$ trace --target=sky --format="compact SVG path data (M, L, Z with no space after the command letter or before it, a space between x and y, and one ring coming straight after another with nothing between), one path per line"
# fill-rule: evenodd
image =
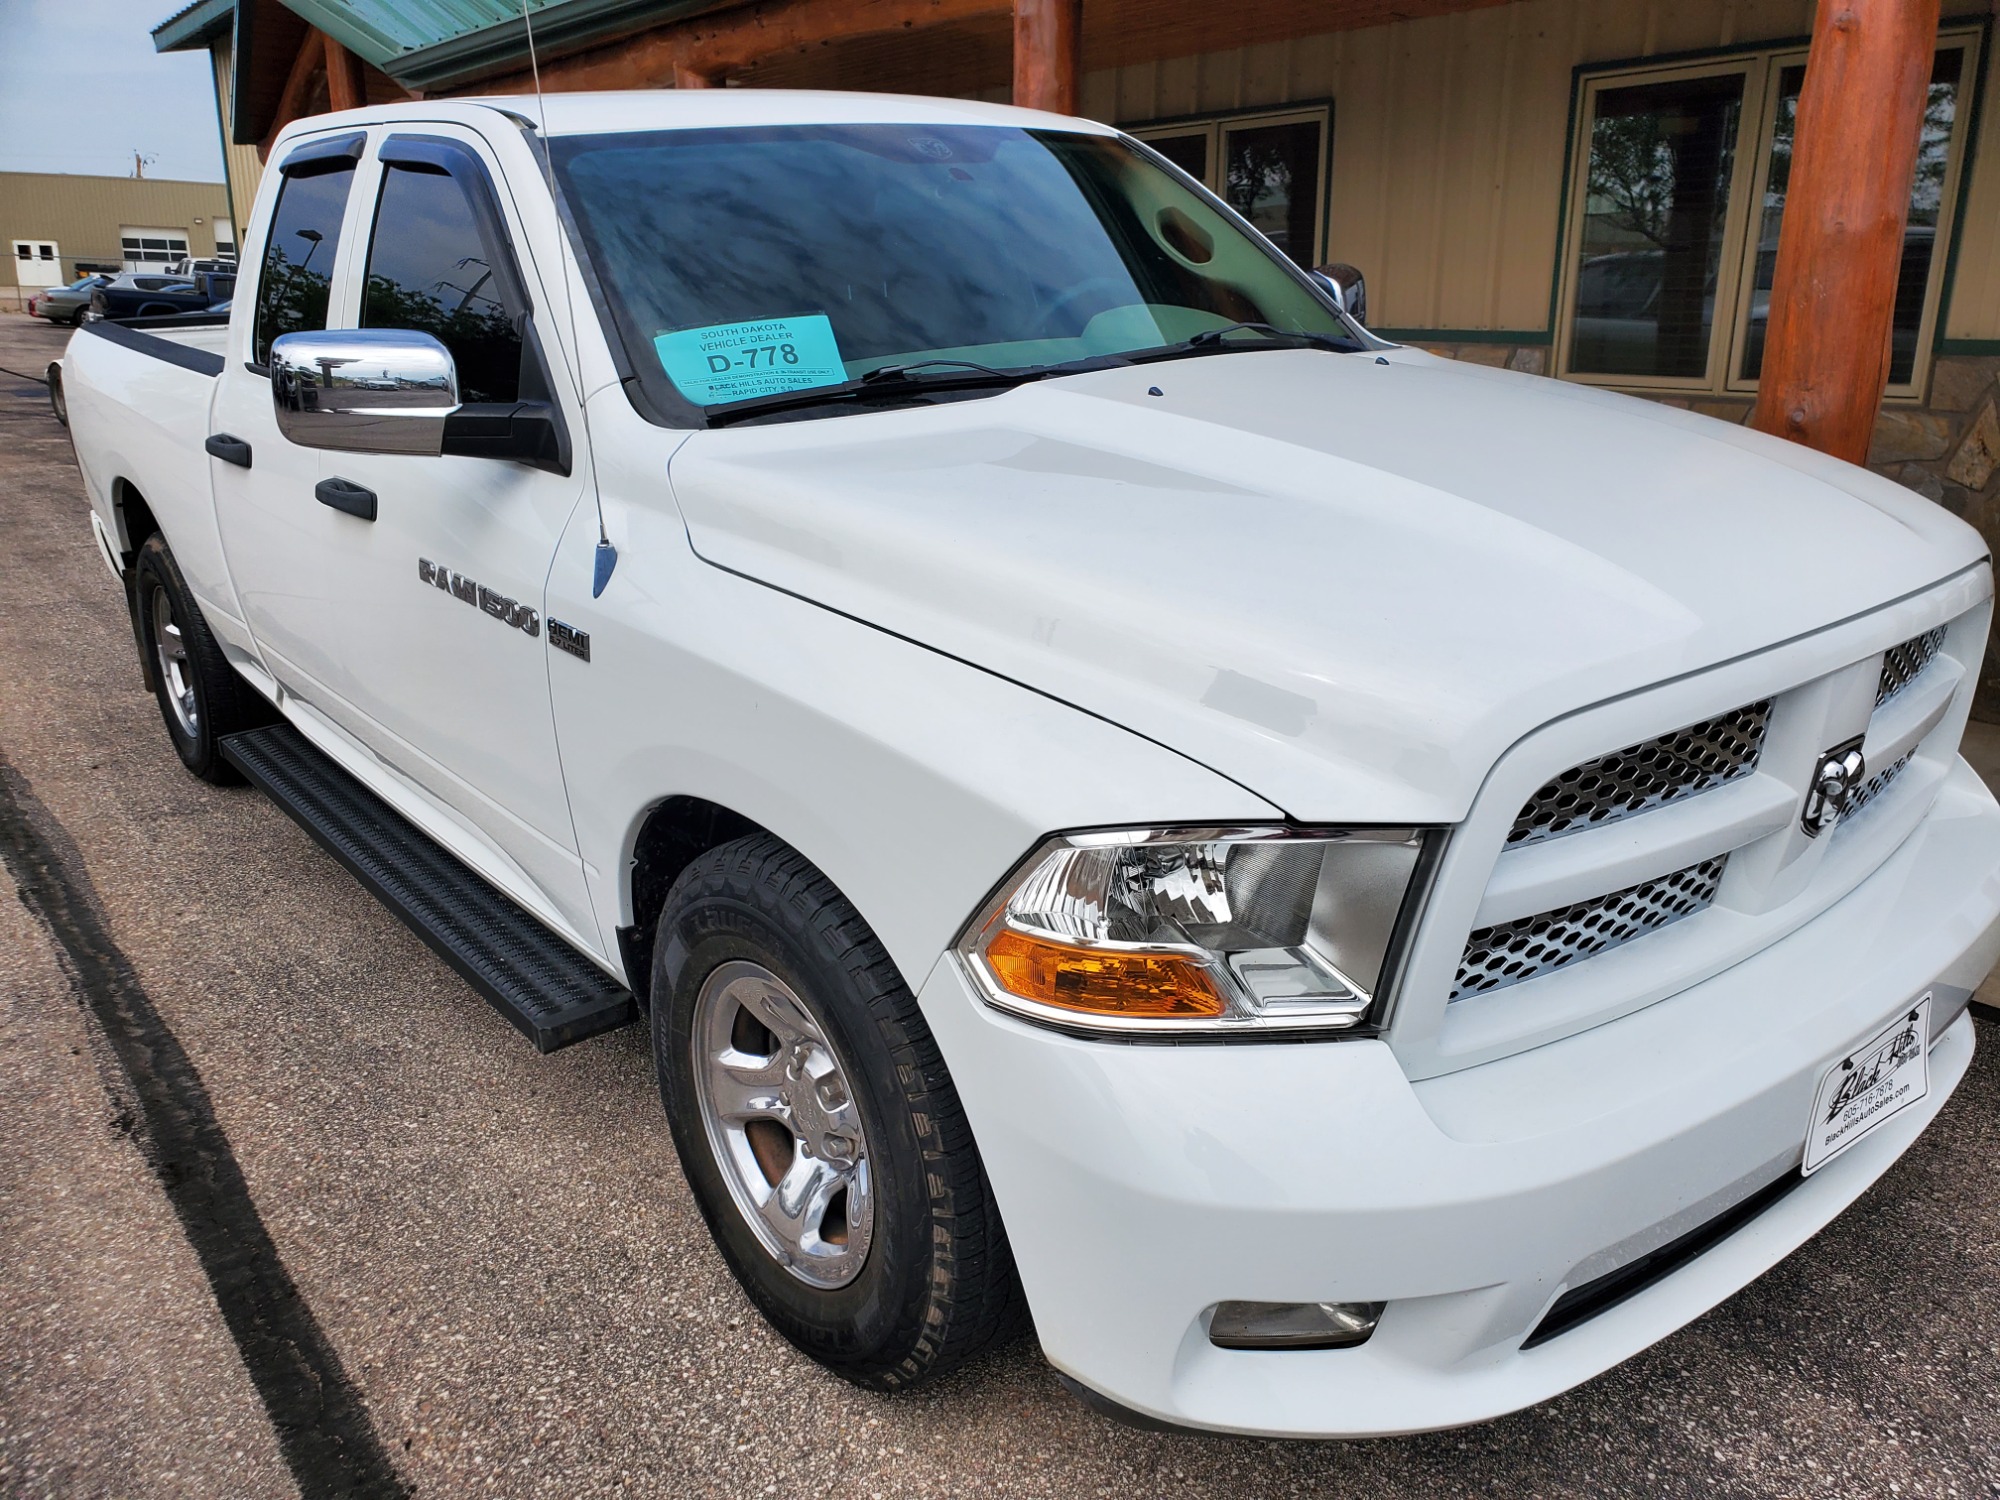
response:
M147 177L220 182L224 174L208 52L156 54L149 31L183 6L187 0L0 0L0 170L130 176L136 151L153 158L144 169Z

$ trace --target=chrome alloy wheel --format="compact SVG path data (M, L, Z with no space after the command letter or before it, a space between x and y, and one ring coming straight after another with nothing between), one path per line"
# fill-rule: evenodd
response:
M154 588L151 607L157 666L181 732L192 740L199 733L199 713L191 666L181 628L174 622L171 601L165 588Z
M843 1070L811 1008L789 985L758 963L731 960L710 973L697 997L693 1019L694 1081L707 1138L731 1198L764 1248L797 1279L816 1288L835 1289L853 1280L866 1262L873 1226L869 1155L859 1110Z

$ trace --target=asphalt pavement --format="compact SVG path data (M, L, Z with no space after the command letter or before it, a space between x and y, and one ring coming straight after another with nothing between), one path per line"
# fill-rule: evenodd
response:
M2000 1494L2000 1038L1984 1021L1973 1071L1925 1138L1839 1222L1737 1297L1632 1361L1566 1396L1497 1423L1417 1439L1295 1444L1140 1432L1113 1424L1071 1400L1026 1337L923 1393L879 1398L830 1377L766 1329L730 1280L690 1200L656 1099L644 1035L633 1028L543 1058L255 791L208 788L183 772L139 678L121 596L95 550L68 441L32 379L68 336L15 315L0 317L0 872L0 1042L0 1495L80 1497L393 1495L1032 1496L1967 1496ZM1980 758L2000 771L2000 734L1984 731Z

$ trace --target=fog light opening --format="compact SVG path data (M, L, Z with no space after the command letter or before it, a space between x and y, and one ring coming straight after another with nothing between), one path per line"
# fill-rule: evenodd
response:
M1385 1304L1380 1302L1344 1302L1288 1303L1229 1301L1217 1305L1210 1319L1209 1338L1216 1347L1246 1350L1304 1350L1352 1347L1365 1343L1374 1332Z

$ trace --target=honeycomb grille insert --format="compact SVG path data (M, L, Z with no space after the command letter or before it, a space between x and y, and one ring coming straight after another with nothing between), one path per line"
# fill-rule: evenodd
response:
M1704 909L1714 900L1727 859L1724 855L1613 893L1513 921L1474 930L1469 937L1450 997L1451 1001L1509 986L1614 948Z
M1708 789L1753 771L1764 741L1772 705L1767 699L1578 765L1547 782L1525 804L1507 835L1507 847L1516 848L1619 820Z
M1939 627L1890 649L1884 656L1875 703L1878 708L1915 681L1937 656L1945 640L1946 627Z
M1843 825L1866 806L1887 791L1909 765L1916 752L1912 751L1874 774L1851 794L1843 811L1841 821Z

